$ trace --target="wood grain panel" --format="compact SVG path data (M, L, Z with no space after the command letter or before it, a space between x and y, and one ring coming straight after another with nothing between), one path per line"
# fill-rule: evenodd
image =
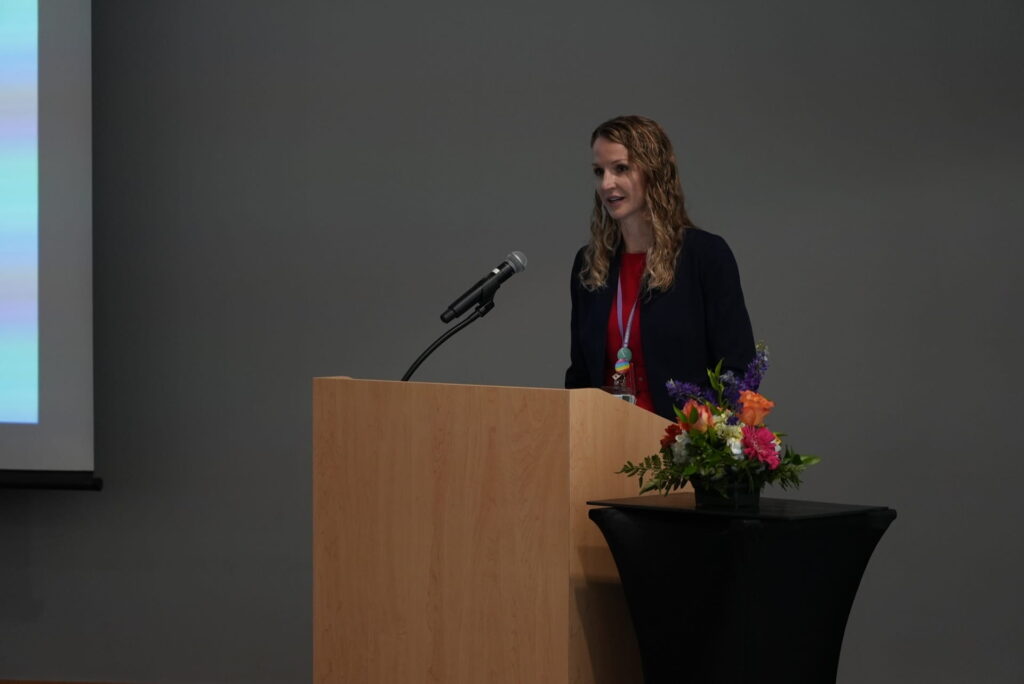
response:
M570 589L570 683L575 684L640 684L642 680L638 650L614 561L599 529L588 517L587 500L637 496L638 482L615 473L627 459L635 461L657 451L661 434L668 423L665 419L597 390L571 390L570 423Z
M413 683L564 682L568 649L567 516L568 467L565 460L568 399L564 392L551 390L319 379L314 383L314 682Z
M614 473L626 458L636 459L655 451L665 420L595 390L553 390L322 378L314 381L314 682L487 684L516 683L628 684L640 681L639 659L614 564L597 527L587 519L587 499L635 495L637 483Z

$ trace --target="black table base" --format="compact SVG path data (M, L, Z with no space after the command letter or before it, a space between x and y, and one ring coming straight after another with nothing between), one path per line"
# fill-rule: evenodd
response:
M591 510L589 515L601 529L615 558L638 640L646 684L686 683L713 684L825 684L835 681L846 622L864 570L879 539L896 515L892 509L763 499L759 513L695 510L690 493L663 497L644 497L591 503L610 507Z

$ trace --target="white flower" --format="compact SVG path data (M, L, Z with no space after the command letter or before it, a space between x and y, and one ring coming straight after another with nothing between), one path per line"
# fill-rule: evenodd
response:
M744 458L742 443L742 438L733 438L731 437L727 439L727 445L736 460L743 460Z
M742 427L739 425L730 425L723 423L716 423L714 429L716 433L720 438L728 441L731 440L741 440L743 435L742 432Z
M685 464L689 457L687 450L690 441L687 432L682 432L676 437L676 441L671 445L671 449L673 457L673 462L678 465L682 465Z

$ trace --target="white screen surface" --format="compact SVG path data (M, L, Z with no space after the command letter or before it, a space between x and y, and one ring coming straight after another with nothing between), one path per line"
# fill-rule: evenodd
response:
M89 0L4 0L0 33L0 470L31 471L93 471L92 295L91 6Z

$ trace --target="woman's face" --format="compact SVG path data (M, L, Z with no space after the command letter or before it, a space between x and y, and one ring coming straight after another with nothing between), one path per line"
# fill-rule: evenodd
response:
M593 145L593 171L595 178L595 189L607 212L614 219L620 222L628 218L641 216L646 208L644 175L629 161L628 150L622 145L598 136Z

